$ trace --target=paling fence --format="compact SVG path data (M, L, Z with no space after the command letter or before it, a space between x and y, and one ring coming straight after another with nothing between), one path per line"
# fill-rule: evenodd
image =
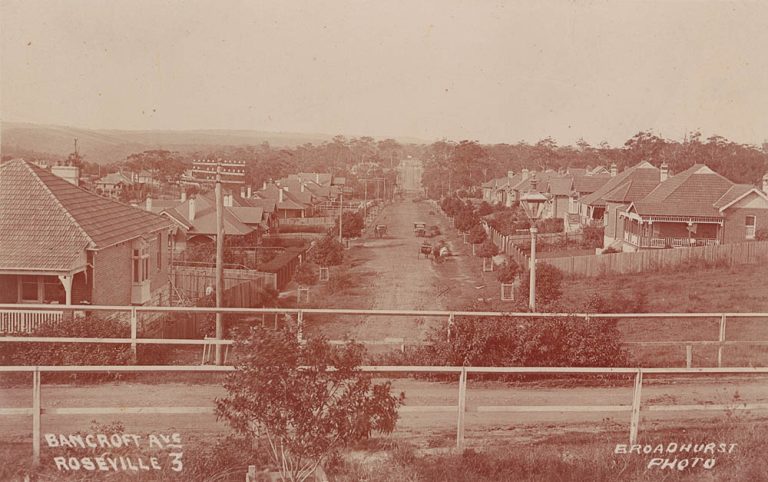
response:
M650 249L635 252L561 257L549 257L536 261L556 267L566 275L592 277L608 274L623 274L657 270L691 264L722 264L726 265L751 264L768 261L768 241L757 241L740 243L670 249ZM530 236L504 236L489 225L485 225L490 238L502 253L509 255L521 266L529 266ZM537 240L550 235L538 234Z
M676 377L696 375L721 376L768 376L768 368L621 368L519 367L393 366L362 366L359 370L364 373L388 374L427 374L458 375L458 390L456 405L407 405L400 408L399 413L442 413L456 418L456 446L459 450L465 446L466 414L470 411L478 413L540 413L544 412L573 413L579 412L618 413L629 412L629 445L637 444L641 412L737 411L741 410L758 411L768 410L768 403L739 402L724 404L713 404L704 402L693 404L662 404L643 402L642 393L644 379L650 376ZM467 408L468 376L481 374L587 376L606 375L631 377L633 381L632 397L622 404L564 405L478 405ZM0 366L0 373L32 373L32 407L0 407L0 416L31 416L32 454L34 463L39 464L44 415L61 417L84 415L92 416L118 414L167 415L187 414L192 415L214 415L213 404L205 406L154 405L150 406L62 407L57 404L43 406L42 379L45 373L227 373L236 370L231 366Z
M174 297L179 302L188 301L192 302L210 295L216 284L215 267L207 266L196 267L192 266L174 266L170 274ZM277 289L276 273L271 273L245 269L224 269L223 279L225 292L243 283L257 288L270 287Z
M574 275L591 277L611 273L622 274L656 270L690 264L722 264L727 265L750 264L768 261L768 241L759 241L708 246L667 249L655 249L643 250L631 253L618 253L593 256L582 256L559 258L547 258L546 263L558 268L567 275Z

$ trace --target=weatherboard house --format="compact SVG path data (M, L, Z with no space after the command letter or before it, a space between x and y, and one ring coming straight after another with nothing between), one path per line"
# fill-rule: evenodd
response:
M622 251L633 251L677 247L702 246L736 243L755 240L758 230L768 227L768 195L750 184L736 184L702 164L696 164L690 168L665 180L641 199L636 200L620 213L622 224Z
M0 303L31 303L117 305L167 304L169 298L168 269L169 236L173 224L166 218L86 191L49 172L23 160L11 160L0 165Z

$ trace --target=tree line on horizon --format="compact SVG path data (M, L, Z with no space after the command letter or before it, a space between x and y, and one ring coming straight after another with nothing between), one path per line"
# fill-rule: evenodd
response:
M186 152L156 149L131 154L119 162L99 167L97 163L80 155L78 159L87 174L114 172L121 168L132 171L147 170L157 174L161 179L174 180L190 167L193 159L210 158L237 159L246 161L246 182L256 188L265 182L299 172L328 172L348 178L354 189L362 178L386 178L390 185L395 179L394 168L408 156L424 161L423 186L430 196L439 196L451 190L476 186L490 179L504 176L509 171L560 169L617 165L619 171L646 160L657 166L666 161L673 173L681 171L696 163L703 163L734 182L756 184L768 170L768 144L761 147L736 143L716 134L705 139L698 131L690 132L681 142L661 137L650 131L641 131L617 148L604 143L594 146L581 139L574 145L559 145L551 136L532 144L523 141L513 144L482 144L474 140L455 141L444 139L428 144L402 144L393 139L376 140L368 136L348 138L342 135L318 144L306 143L293 147L273 147L267 141L257 145L211 147L205 150ZM32 151L25 151L25 158L31 160L52 158ZM4 152L3 160L11 157Z

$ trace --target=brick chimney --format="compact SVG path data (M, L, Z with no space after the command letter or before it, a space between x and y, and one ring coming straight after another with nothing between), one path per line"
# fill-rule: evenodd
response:
M188 215L189 221L193 221L195 220L196 210L196 205L195 207L196 202L195 197L190 197L189 200L189 208Z
M181 198L180 196L181 202L185 202L187 198L187 195L186 190L182 190L181 193Z
M252 187L249 185L247 188L247 198L251 198L252 196Z
M152 199L151 194L148 194L146 198L146 211L152 211Z
M277 201L281 203L284 202L284 192L282 188L278 188L279 197Z
M241 198L245 198L246 196L246 190L245 186L241 186L240 191L240 196Z
M529 175L529 170L527 168L523 168L525 169L522 169L522 175L523 179L528 179Z
M669 177L669 167L666 161L661 164L660 169L660 181L662 182L666 181Z
M762 181L762 191L767 194L768 194L768 173L767 173L763 176Z
M615 177L617 175L618 171L618 169L616 163L612 163L610 166L610 173L611 177Z
M315 173L315 182L319 184L320 184L320 175L319 173Z
M509 170L507 173L508 180L513 178L515 173L514 172L513 170Z
M302 193L305 192L305 185L302 181L301 186L301 191Z

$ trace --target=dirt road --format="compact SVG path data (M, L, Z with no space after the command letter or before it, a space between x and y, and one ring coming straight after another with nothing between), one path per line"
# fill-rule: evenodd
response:
M630 412L551 412L517 413L477 412L478 406L511 405L517 406L534 405L631 405L632 391L630 381L617 387L588 387L556 388L545 386L492 384L470 380L467 395L466 435L470 444L481 444L496 438L503 438L512 443L521 443L550 434L573 430L588 432L618 431L621 435L617 441L622 442L627 435ZM44 385L42 391L43 407L185 406L213 408L213 398L225 395L220 384L204 384L192 385L180 383L148 384L122 382L91 386ZM419 410L420 406L456 407L457 401L457 383L444 383L395 378L392 389L405 392L407 409L403 410L395 435L424 445L449 446L454 442L456 424L456 411L447 409L440 411ZM228 426L207 414L183 415L115 414L111 415L42 415L42 433L71 433L89 429L92 419L102 423L118 420L124 423L128 432L141 433L178 431L186 442L228 432ZM643 403L657 405L760 403L768 402L767 378L732 380L725 385L713 379L686 380L675 383L648 380L643 390ZM722 416L722 411L641 411L641 442L643 429L655 428L660 425L699 426L704 420ZM29 443L32 421L29 416L0 416L0 444ZM31 407L31 390L26 387L3 389L0 393L0 407ZM755 411L749 419L768 413Z

